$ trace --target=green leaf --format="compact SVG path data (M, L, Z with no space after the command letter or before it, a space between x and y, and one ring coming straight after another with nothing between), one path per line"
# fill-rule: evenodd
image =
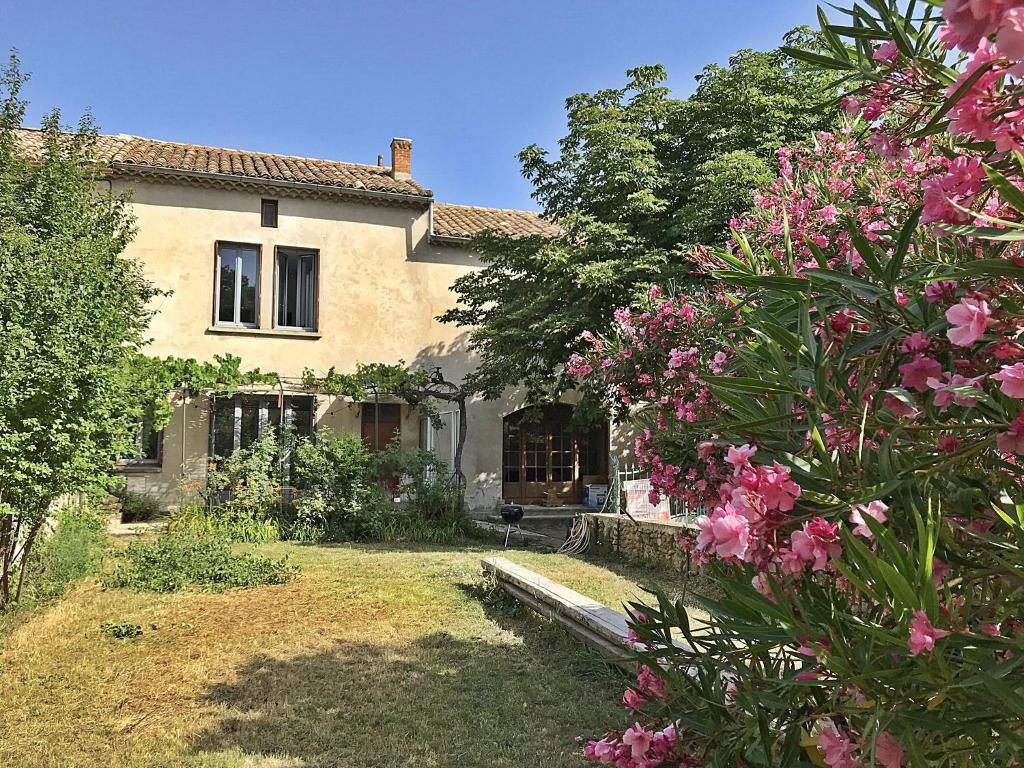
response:
M779 50L783 53L799 61L802 61L827 70L854 70L858 68L851 62L835 58L789 46L782 46Z
M963 264L952 277L957 278L975 276L1005 277L1024 278L1024 268L1008 260L1000 259L980 259Z
M1024 212L1024 193L1019 189L1002 174L987 164L985 170L987 177L999 194L1001 199L1011 205L1019 212Z
M852 275L831 270L811 269L805 269L802 273L814 283L827 282L840 284L850 289L856 294L870 301L876 301L884 292L881 288L861 278Z
M714 386L730 392L749 393L773 393L800 394L800 390L795 390L791 387L773 383L760 379L740 377L708 376L703 379L710 386Z
M892 255L886 267L886 277L890 285L894 285L899 277L913 237L917 229L922 207L918 206L912 213L902 228Z

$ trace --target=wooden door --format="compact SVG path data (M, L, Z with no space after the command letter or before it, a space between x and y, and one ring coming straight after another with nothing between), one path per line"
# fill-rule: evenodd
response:
M361 408L361 434L363 442L371 452L377 452L384 449L390 442L401 434L401 404L386 403L382 404L364 403Z
M503 499L512 502L533 504L551 502L575 505L581 501L584 483L606 483L607 431L604 427L580 432L571 426L572 406L556 404L544 407L538 420L536 411L527 418L525 409L505 417L503 427Z

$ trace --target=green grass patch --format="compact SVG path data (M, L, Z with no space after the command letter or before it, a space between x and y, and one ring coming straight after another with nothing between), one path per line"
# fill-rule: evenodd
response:
M624 684L557 627L501 599L485 599L479 559L501 554L614 606L639 593L638 581L599 565L557 555L517 551L470 543L458 548L420 543L315 545L278 542L257 546L254 554L301 565L301 571L287 583L219 593L191 590L163 593L102 588L90 578L69 592L61 602L14 630L0 660L6 677L0 693L5 735L0 741L0 765L148 768L179 765L188 768L405 768L409 767L566 768L585 765L574 737L632 724L619 705ZM144 628L140 636L116 640L104 624Z
M287 562L287 558L273 559L248 552L235 554L229 540L223 537L171 533L163 535L151 542L137 542L130 544L120 556L116 569L104 582L107 586L131 589L139 591L172 592L192 587L208 591L221 591L235 587L252 587L274 584L283 584L295 575L296 569Z

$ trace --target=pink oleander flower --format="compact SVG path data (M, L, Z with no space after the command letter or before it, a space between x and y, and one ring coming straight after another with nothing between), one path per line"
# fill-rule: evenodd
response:
M756 452L757 448L748 444L744 444L740 446L730 446L727 451L725 461L734 467L735 474L739 474L744 469L750 467L750 459Z
M864 520L864 515L868 515L879 523L883 523L887 522L887 516L888 506L880 500L875 500L866 504L856 505L851 508L851 513L849 519L855 526L852 532L856 535L869 539L874 539L874 534Z
M823 221L830 226L836 224L839 211L835 205L830 204L818 210L818 214L821 216Z
M943 411L947 410L950 404L954 404L964 407L974 407L977 403L977 398L969 394L958 392L953 388L962 387L969 387L981 393L981 389L978 385L984 376L970 378L959 374L943 373L943 380L930 376L927 380L928 386L936 391L934 404Z
M749 522L732 504L728 503L713 512L711 516L700 516L696 522L700 532L697 538L697 546L701 551L712 547L716 555L721 558L735 557L742 560L746 555L750 537Z
M642 695L632 688L627 688L624 693L621 702L623 706L633 711L639 710L645 705L647 701Z
M958 285L957 281L949 280L940 280L929 284L925 288L924 292L927 302L931 304L942 302L944 303L953 301Z
M984 300L965 298L945 312L946 319L952 326L947 332L947 336L952 343L958 346L969 346L975 343L984 333L991 315L988 305Z
M820 571L826 569L829 557L834 557L841 554L841 547L839 541L838 524L831 524L822 517L816 517L805 523L801 529L793 532L791 536L791 550L802 562L811 564L812 571Z
M912 361L899 366L899 371L902 376L901 386L905 388L925 392L929 391L928 379L939 377L942 373L942 367L935 359L918 353Z
M941 436L938 441L938 449L944 453L951 453L955 452L959 444L959 440L954 435L946 434Z
M1009 9L1004 13L996 41L997 50L1013 62L1024 62L1024 7L1019 6ZM1010 70L1017 76L1022 75L1020 64Z
M896 415L905 418L915 418L921 413L916 407L891 394L887 394L883 401L886 408Z
M899 51L897 45L894 41L887 41L879 46L872 54L872 58L875 62L884 63L890 63L896 60L899 55Z
M905 751L901 744L887 732L884 731L878 735L875 745L875 757L877 762L884 768L903 768L905 757Z
M1019 399L1024 399L1024 362L1019 362L1009 366L1003 366L999 372L991 376L992 379L1001 382L1000 391L1004 394L1012 398Z
M800 486L790 478L790 470L776 462L772 467L760 467L758 475L759 482L757 490L763 499L765 506L768 510L777 510L781 512L788 512L794 508L795 500L800 497L802 490Z
M712 372L717 375L722 373L728 360L728 356L726 352L722 351L718 351L714 356L709 366Z
M931 340L927 333L921 331L917 331L907 337L902 343L900 349L907 354L925 352L929 350L931 345Z
M1011 454L1024 455L1024 412L1015 418L1006 432L997 435L996 441L998 449L1004 453Z
M913 618L910 623L910 636L908 642L908 646L912 655L916 656L925 651L931 654L934 650L936 641L950 635L949 631L938 629L933 625L924 611L920 610L913 610Z
M633 759L638 760L642 759L650 746L653 738L653 733L647 730L637 722L633 726L623 733L622 738L622 743L629 747L631 751Z
M862 764L854 758L854 747L848 735L842 732L833 724L830 723L821 730L819 738L819 747L824 761L829 768L862 768Z
M615 759L616 749L616 744L612 739L606 738L601 740L589 742L584 749L584 755L589 759L598 761L602 763L610 763Z
M650 699L662 700L666 698L666 690L664 681L655 674L648 665L641 665L640 671L637 678L638 688Z
M975 196L982 188L986 179L983 166L979 158L975 157L969 158L961 156L956 158L948 167L947 173L930 177L922 182L923 199L924 205L920 220L921 224L934 223L964 223L970 220L970 213L960 209L969 207Z
M839 339L844 338L850 331L852 324L849 314L845 312L838 312L829 316L829 324L832 331Z
M1016 360L1024 357L1024 347L1017 343L1004 340L996 343L990 349L992 356L997 360L1003 361L1012 360Z
M840 101L841 108L849 117L855 117L860 114L862 107L860 100L851 96L844 96Z
M910 151L909 147L903 145L899 140L880 130L876 130L867 140L867 144L873 148L882 159L893 160L904 160L910 158Z
M1006 7L1011 3L1007 0L944 0L943 13L947 23L941 34L942 41L949 47L957 47L965 51L972 51L977 48L981 40L995 32L999 25Z

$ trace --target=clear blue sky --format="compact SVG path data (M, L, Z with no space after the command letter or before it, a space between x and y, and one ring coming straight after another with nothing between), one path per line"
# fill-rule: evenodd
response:
M564 99L571 94L622 84L625 70L639 64L664 63L676 94L690 93L694 77L707 62L723 63L736 48L775 48L786 29L815 21L814 0L599 0L409 1L275 0L0 0L0 51L18 48L25 70L30 72L28 125L37 125L43 112L57 105L69 119L91 109L102 131L210 145L372 163L395 135L413 138L413 175L434 190L437 200L500 207L536 208L514 154L533 141L552 149L565 130Z

